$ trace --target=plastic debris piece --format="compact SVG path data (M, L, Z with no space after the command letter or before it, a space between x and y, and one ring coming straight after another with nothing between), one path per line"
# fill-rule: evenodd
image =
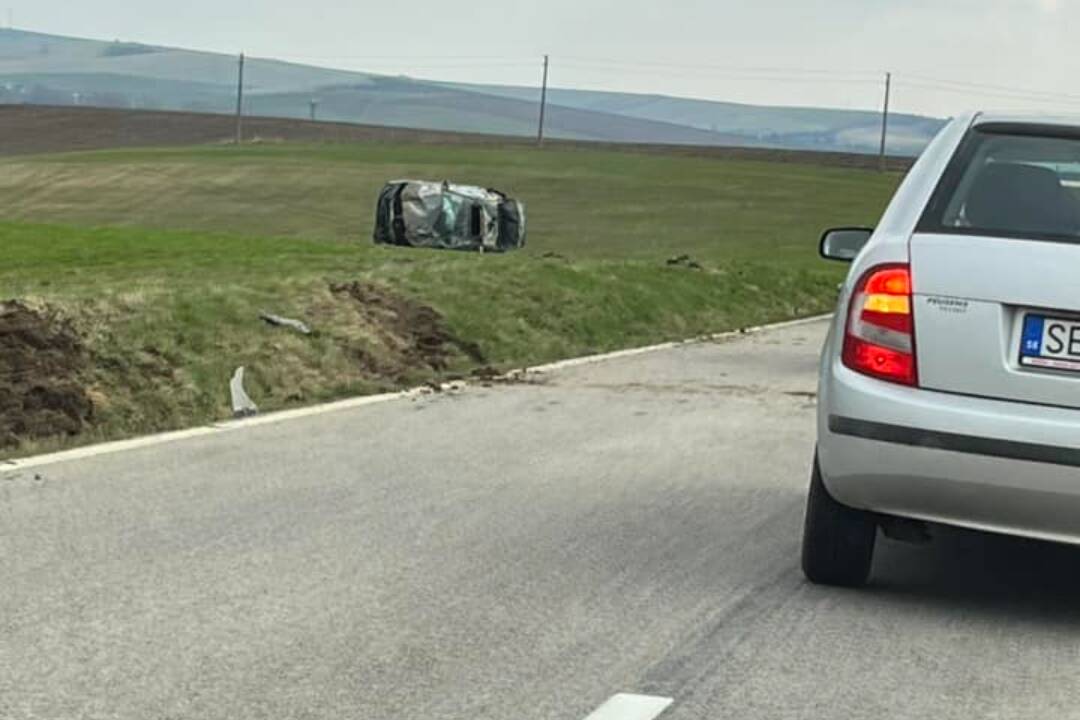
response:
M248 395L244 388L244 382L245 368L241 365L235 372L230 383L230 391L231 395L233 412L235 417L240 418L255 416L258 412L258 408Z
M299 320L287 318L270 313L262 312L259 317L271 326L287 327L295 330L305 335L312 335L312 329L305 323Z

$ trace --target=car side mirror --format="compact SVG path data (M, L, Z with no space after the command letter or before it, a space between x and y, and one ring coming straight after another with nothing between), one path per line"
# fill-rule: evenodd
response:
M871 238L874 230L867 228L837 228L826 231L823 235L820 242L820 253L823 258L833 260L849 262L854 260Z

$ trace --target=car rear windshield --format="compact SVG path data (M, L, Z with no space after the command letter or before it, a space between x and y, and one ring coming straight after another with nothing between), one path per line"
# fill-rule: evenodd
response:
M927 232L1080 242L1080 134L1070 137L1063 136L1067 130L1042 126L986 126L974 129L962 144L935 192L919 225L919 232Z

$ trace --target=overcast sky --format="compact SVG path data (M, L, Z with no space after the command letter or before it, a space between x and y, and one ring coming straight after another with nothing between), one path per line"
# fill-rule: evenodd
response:
M1076 36L1080 29L1080 2L1069 0L607 0L470 0L458 4L450 0L267 0L247 2L240 0L0 0L0 9L11 7L17 28L68 35L127 40L286 59L320 65L451 80L524 84L539 83L541 54L551 54L553 86L658 93L744 102L872 108L880 105L884 71L895 73L894 102L898 110L948 115L970 107L1060 109L1080 111L1080 58Z

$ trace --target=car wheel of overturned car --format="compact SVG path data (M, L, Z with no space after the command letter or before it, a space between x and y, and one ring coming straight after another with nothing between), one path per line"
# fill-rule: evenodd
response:
M854 587L865 585L869 577L876 538L877 525L873 514L843 505L830 495L823 481L816 456L815 456L806 511L802 552L802 565L805 576L812 582L820 584Z

